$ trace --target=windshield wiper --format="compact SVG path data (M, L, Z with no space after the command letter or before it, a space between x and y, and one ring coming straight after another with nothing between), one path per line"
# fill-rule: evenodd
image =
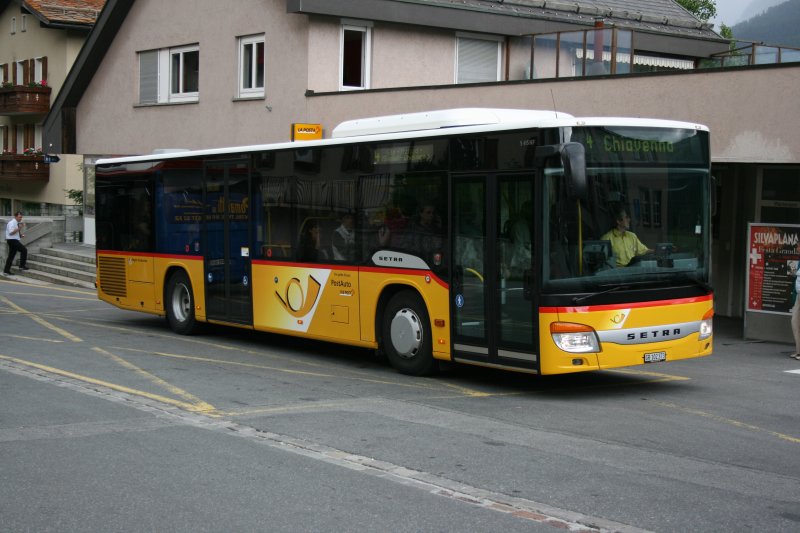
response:
M648 285L652 285L653 281L649 279L648 281L628 282L617 285L610 286L606 285L607 289L593 293L578 297L572 299L573 303L577 304L591 298L605 294L618 291L618 290L629 289L634 286Z
M694 271L689 270L687 271L679 271L675 274L685 274L679 279L683 280L688 281L700 287L709 292L711 292L712 288L709 284L702 281L689 275L690 274L694 273Z
M580 297L574 297L572 300L574 304L577 304L593 297L601 295L606 294L620 290L629 288L631 286L627 284L623 284L621 285L615 285L605 290L593 293L588 294Z

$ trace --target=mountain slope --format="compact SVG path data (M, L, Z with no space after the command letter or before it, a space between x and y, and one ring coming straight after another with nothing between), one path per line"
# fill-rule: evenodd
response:
M765 12L769 8L786 2L788 0L752 0L741 12L737 24L744 22Z
M789 0L781 4L769 8L762 14L740 23L732 27L734 37L738 39L762 42L766 44L800 47L800 0Z

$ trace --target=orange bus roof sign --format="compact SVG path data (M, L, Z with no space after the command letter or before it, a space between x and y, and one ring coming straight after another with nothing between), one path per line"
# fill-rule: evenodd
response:
M292 124L291 139L293 141L316 140L322 139L322 133L323 129L321 124L294 123Z

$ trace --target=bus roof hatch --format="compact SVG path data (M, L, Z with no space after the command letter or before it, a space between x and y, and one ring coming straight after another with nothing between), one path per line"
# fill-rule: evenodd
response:
M515 123L526 123L534 126L537 122L552 121L556 118L574 118L570 115L562 112L516 109L482 108L457 108L424 112L374 117L345 121L338 125L332 132L332 138L338 138L440 129L447 128L498 124L507 125Z

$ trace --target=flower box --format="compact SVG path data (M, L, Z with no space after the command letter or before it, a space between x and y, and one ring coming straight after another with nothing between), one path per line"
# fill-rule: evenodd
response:
M36 155L30 156L18 154L5 154L0 156L0 181L49 182L49 164L45 163L43 155Z
M51 87L34 87L15 85L17 86L5 87L0 88L0 115L8 116L12 115L35 114L46 114L50 108L50 103Z

